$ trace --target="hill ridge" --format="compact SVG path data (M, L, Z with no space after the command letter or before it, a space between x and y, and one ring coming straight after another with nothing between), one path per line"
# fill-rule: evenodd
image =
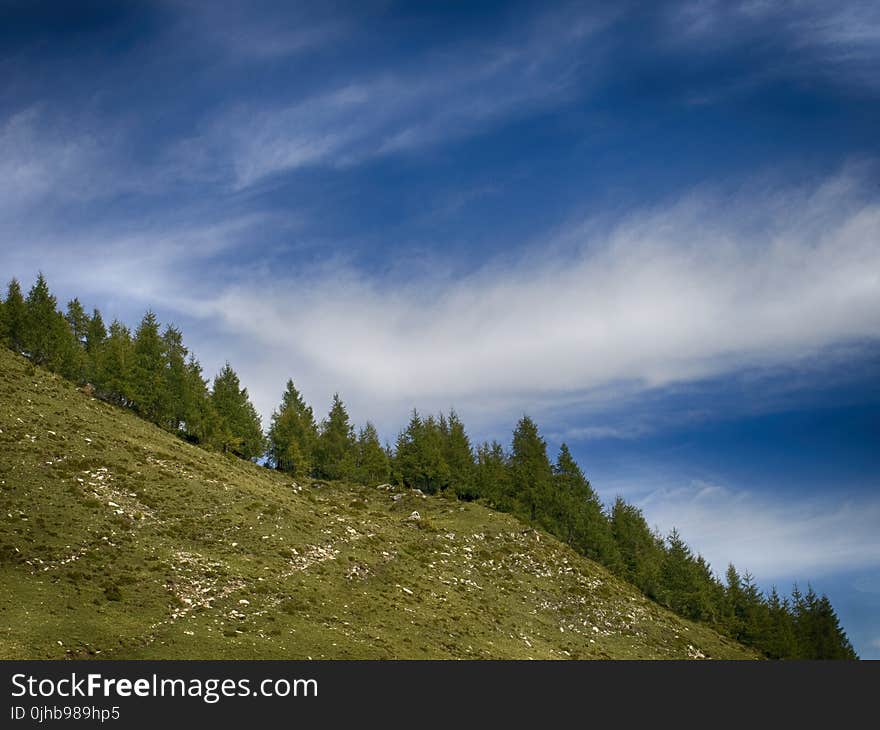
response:
M126 658L750 658L756 655L732 640L674 615L554 538L482 506L386 485L371 487L290 478L251 463L199 449L124 410L89 397L64 380L7 351L1 351L0 434L0 655L4 658L120 657Z

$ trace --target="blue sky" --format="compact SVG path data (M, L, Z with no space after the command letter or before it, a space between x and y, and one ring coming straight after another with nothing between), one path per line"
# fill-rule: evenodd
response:
M872 2L753 2L630 3L466 3L0 3L0 274L29 282L42 269L61 298L74 296L134 325L147 306L180 326L209 373L229 358L267 418L291 376L321 413L338 389L358 422L370 418L391 438L411 409L457 408L474 437L507 440L515 418L527 411L541 423L553 449L567 440L603 498L625 495L664 531L676 525L720 572L731 559L766 585L808 581L829 592L861 656L880 658L880 154L880 9Z

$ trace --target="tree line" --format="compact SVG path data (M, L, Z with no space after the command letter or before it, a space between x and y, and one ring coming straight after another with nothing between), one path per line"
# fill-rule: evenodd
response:
M665 536L650 528L642 512L619 497L610 509L606 509L565 443L552 462L536 422L524 415L516 425L509 450L496 441L473 445L457 413L421 416L415 409L393 446L381 444L377 429L369 421L356 432L341 397L334 395L328 415L319 422L291 379L264 435L256 409L229 363L209 382L194 354L184 345L181 331L172 325L162 328L155 314L148 310L133 333L116 319L107 327L97 308L88 314L76 297L61 311L41 273L25 298L19 283L13 278L0 305L0 341L39 364L90 390L98 397L131 410L164 429L201 446L250 460L265 459L266 465L295 477L350 481L374 486L389 481L428 493L481 502L549 532L580 553L599 562L657 602L684 617L710 625L773 659L857 659L828 597L794 587L790 596L761 592L752 576L729 565L723 582L700 555L694 554L676 530Z

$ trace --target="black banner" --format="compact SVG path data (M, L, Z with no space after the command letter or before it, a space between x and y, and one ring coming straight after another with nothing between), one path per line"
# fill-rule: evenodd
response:
M606 724L610 717L628 725L637 721L671 720L689 725L738 715L764 722L776 717L787 725L796 717L825 718L839 726L842 721L871 718L869 699L880 683L877 663L667 662L387 662L173 661L79 661L75 662L1 661L4 703L0 727L63 726L69 723L115 728L172 726L195 723L199 726L234 727L253 722L369 722L395 727L448 722L471 727L474 723L589 723Z

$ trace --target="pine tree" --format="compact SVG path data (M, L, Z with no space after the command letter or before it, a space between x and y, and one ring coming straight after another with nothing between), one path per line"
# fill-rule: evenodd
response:
M159 323L154 313L149 309L143 317L134 337L134 354L132 374L132 382L134 397L134 406L141 416L157 424L167 427L170 420L170 399L166 389L166 370L165 347L159 329Z
M238 377L228 362L214 379L211 400L216 418L216 427L211 435L215 445L225 453L232 453L244 459L252 460L263 453L263 437L259 416L249 398L247 388L242 388Z
M107 337L107 331L102 317L100 311L96 308L89 319L87 324L84 342L84 347L87 353L91 355L100 349Z
M714 574L709 564L701 555L697 555L695 563L695 570L698 589L697 600L700 620L716 625L721 619L723 608L725 593L723 584Z
M74 298L68 302L65 318L70 328L77 343L84 347L86 341L89 319L78 298Z
M814 660L849 660L858 658L845 633L840 626L838 618L827 596L818 596L809 584L806 594L801 595L796 586L793 593L794 622L798 648L798 658Z
M814 626L815 634L811 637L814 650L814 657L818 659L849 660L859 659L848 638L840 625L838 617L827 595L823 594L814 605L815 621Z
M22 334L23 346L32 361L57 372L63 369L71 353L68 346L71 336L63 316L58 312L56 298L51 294L44 275L40 273L25 302L24 325Z
M353 478L357 482L368 485L373 485L386 482L390 474L390 470L388 457L380 442L378 433L373 423L367 422L358 434L355 450L355 462Z
M56 299L50 292L44 276L40 273L35 283L29 292L25 304L24 330L22 338L24 347L31 359L38 364L42 365L47 363L52 353L52 335L57 307Z
M660 574L665 555L662 543L650 529L641 511L618 497L612 509L611 518L612 532L622 559L620 574L650 597L656 599L660 592Z
M6 298L4 302L5 333L6 341L11 348L17 352L24 350L24 337L26 313L26 307L20 284L14 277L9 283Z
M694 560L691 551L679 534L674 528L667 538L667 548L661 571L661 599L664 604L681 615L694 618L698 615L697 598L697 589L693 567Z
M85 346L89 321L89 319L77 297L68 302L65 320L70 331L70 336L67 340L67 349L64 372L65 376L74 381L81 383L88 379L89 363L85 350Z
M567 445L563 443L553 469L553 479L552 502L554 506L552 531L577 550L613 569L618 568L621 560L608 518L604 514L601 502L572 455Z
M538 428L534 421L527 416L523 416L518 423L514 432L510 460L510 480L514 502L520 505L530 521L535 522L542 505L547 503L552 481L552 470L547 454L546 443L539 433Z
M422 425L421 419L415 408L411 414L407 427L399 432L395 446L392 461L392 472L394 480L399 484L410 487L414 487L419 471L418 464L417 441Z
M268 435L268 455L270 463L276 469L290 473L296 477L305 477L312 473L315 447L318 436L312 408L306 404L302 396L295 386L293 380L289 378L279 408L273 413Z
M476 490L479 497L486 500L492 507L504 511L512 510L512 504L510 498L509 474L507 457L501 444L497 440L491 443L485 442L478 447L476 460L475 477Z
M161 425L175 432L182 429L187 420L188 388L190 384L187 371L187 359L188 351L183 342L183 336L180 330L172 325L168 325L162 335L162 352L164 375L164 397L165 419Z
M788 659L797 657L797 642L794 627L794 622L787 599L781 598L775 586L770 591L767 602L768 610L768 623L765 633L761 638L759 646L770 659Z
M100 313L98 309L94 309L87 326L84 346L86 358L86 379L95 385L100 369L99 359L107 338L107 331Z
M478 494L474 482L474 454L468 437L463 424L455 411L451 410L447 419L439 425L444 438L443 456L449 471L449 481L459 498L469 500L478 498Z
M437 419L430 415L423 420L414 409L407 428L399 434L394 462L395 479L406 486L421 489L427 493L433 494L445 488L449 482L449 468L444 458L444 437Z
M331 408L327 418L322 423L315 449L314 466L316 477L324 479L335 480L351 478L354 467L354 448L355 442L354 431L343 403L338 394L334 394Z
M75 339L62 313L56 312L54 320L55 329L53 347L54 351L52 361L48 366L64 377L76 383L80 384L84 382L85 374L85 355L80 345Z
M95 386L102 397L118 405L127 406L131 404L134 392L133 381L134 348L130 330L117 320L111 323L108 336L96 354L96 379Z
M726 583L725 598L722 613L726 631L733 637L738 639L743 636L746 622L746 604L741 577L732 562L728 567L726 573Z
M744 617L744 626L741 639L746 644L760 647L762 639L766 634L769 623L769 611L762 594L753 576L746 571L742 577L742 592L745 610Z
M582 497L586 500L598 503L598 499L590 484L572 455L566 443L562 443L553 470L555 481L559 486Z
M201 444L209 443L213 431L217 422L206 380L203 376L201 365L191 354L185 366L184 376L183 429L188 440Z

